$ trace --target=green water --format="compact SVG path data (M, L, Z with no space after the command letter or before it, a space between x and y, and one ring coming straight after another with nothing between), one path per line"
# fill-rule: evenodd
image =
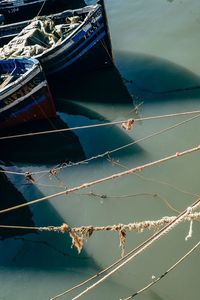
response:
M200 87L199 40L200 19L199 15L200 5L199 1L135 0L107 0L106 5L115 61L121 77L116 70L104 70L87 75L67 88L67 79L63 77L62 88L54 86L58 111L57 119L51 124L44 122L38 123L35 129L61 128L100 123L106 121L116 121L133 117L134 104L138 106L137 118L189 111L199 110ZM27 211L15 216L17 224L41 226L59 225L66 221L70 226L91 225L104 225L158 219L164 216L173 215L191 205L199 193L199 152L149 169L139 173L140 177L133 175L105 183L83 191L32 206L29 212L29 221L26 217ZM95 234L87 242L81 255L71 248L69 239L66 235L39 232L30 234L23 232L19 235L0 240L0 280L1 284L0 299L48 299L90 276L120 257L118 234L108 232ZM1 145L1 167L14 171L28 172L47 170L61 163L79 161L139 140L192 117L190 115L170 118L137 122L133 130L127 132L117 126L83 130L52 136L8 142ZM27 201L61 191L66 187L71 187L100 178L194 147L199 145L200 119L197 118L166 132L136 143L135 145L88 163L64 169L59 172L57 177L42 174L35 176L36 185L30 184L21 176L8 175L9 179ZM192 238L186 243L184 237L188 234L189 224L184 223L161 240L113 277L86 295L83 299L105 299L112 300L129 295L141 288L150 281L152 275L158 276L164 272L193 246L198 241L199 231L198 223L194 224ZM199 253L196 252L172 273L138 298L154 300L161 299L199 299L199 290L198 282L199 274ZM152 233L148 231L140 234L133 233L127 235L126 251L130 250ZM4 207L10 206L19 199L14 190L9 193L3 184L1 191ZM92 191L97 194L106 194L107 198L92 197L85 194ZM72 299L73 293L62 299ZM133 195L126 198L122 195Z

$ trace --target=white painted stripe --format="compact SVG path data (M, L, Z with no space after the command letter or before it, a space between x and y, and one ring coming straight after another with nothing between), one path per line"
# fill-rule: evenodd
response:
M0 108L0 113L16 105L24 100L28 97L35 93L36 92L43 87L48 85L47 82L48 81L44 81L42 82L31 90L29 93L22 97L16 100L15 100L11 103L5 107L1 109Z
M0 101L1 101L6 97L7 97L16 91L20 88L25 84L28 82L38 74L41 72L41 69L38 67L33 66L33 67L20 77L16 80L13 82L12 82L6 86L1 90L0 91ZM26 78L24 80L24 77L28 77ZM31 73L33 74L28 74Z
M49 74L53 74L59 71L63 70L68 66L69 66L77 60L89 50L100 40L106 35L106 32L104 31L99 35L98 36L95 40L94 40L76 56L70 60L68 61L64 64L62 64L62 66L57 68L53 68L53 70L51 70L50 69Z

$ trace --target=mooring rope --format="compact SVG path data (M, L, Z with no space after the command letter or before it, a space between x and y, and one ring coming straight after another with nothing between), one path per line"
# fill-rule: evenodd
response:
M39 226L41 227L33 226L8 225L4 225L0 224L0 228L5 229L10 229L29 230L44 231L53 232L68 233L71 231L75 232L84 236L89 237L95 232L104 231L109 232L107 231L117 232L123 230L131 232L137 232L141 233L146 229L156 229L160 227L170 223L175 220L176 220L177 216L165 216L160 219L156 220L149 220L124 224L119 224L103 226L96 226L88 225L90 226L70 227L68 224L64 223L60 226ZM197 213L191 213L184 217L183 220L188 221L195 221L199 219L200 217L200 212L195 212Z
M166 271L161 275L159 277L155 278L147 285L130 296L125 298L120 298L120 300L129 300L137 296L148 289L162 279L178 266L181 263L190 255L200 246L200 241L193 247L183 256L174 264Z
M118 125L127 124L131 121L135 122L142 121L152 120L166 118L171 117L188 115L193 114L199 114L200 112L199 110L195 111L192 111L177 113L162 115L155 116L149 117L145 117L137 119L132 119L117 121L103 123L97 124L87 125L74 127L70 128L66 128L51 130L22 134L7 136L0 137L0 140L6 140L16 138L26 137L35 136L41 135L50 134L61 132L73 131L78 130L93 128L109 126Z
M162 235L162 233L171 228L174 224L176 222L180 223L185 217L187 215L191 214L193 210L195 210L199 205L200 199L197 199L197 201L193 203L191 207L188 208L183 212L177 216L175 220L171 222L163 228L140 244L140 245L133 249L123 257L119 259L112 264L106 268L99 272L82 282L63 292L57 295L50 299L50 300L54 300L65 295L78 288L79 288L84 285L97 278L106 272L112 269L115 271L117 267L113 269L114 267L119 265L119 269L122 266L118 264L125 262L126 263L129 258L136 254L137 256L138 251L143 251L143 248L150 243L155 239L158 239L159 235ZM104 276L102 279L105 280L107 277ZM80 296L80 294L76 297L82 296L82 292ZM79 299L77 298L73 298L72 300ZM88 291L84 290L84 294ZM105 276L110 276L109 273ZM98 284L99 281L95 283ZM91 286L88 288L91 289ZM93 289L93 284L92 287Z
M36 16L37 18L39 16L47 1L48 0L44 0Z
M90 196L97 197L103 199L117 199L139 197L144 196L148 196L153 198L157 198L163 201L166 205L169 208L173 211L177 213L181 212L179 211L170 204L169 201L158 193L146 193L148 192L132 194L122 195L117 195L101 194L95 193L91 191L92 192L84 193L77 193L78 195L83 196ZM199 194L198 196L200 196ZM184 191L183 192L184 194Z
M200 145L197 146L189 149L182 152L178 152L174 154L158 160L136 167L130 169L122 172L116 173L112 175L102 178L86 183L84 183L78 186L66 189L66 190L37 199L18 205L8 208L1 210L0 209L0 214L1 214L15 210L38 203L55 198L62 195L66 195L73 192L78 191L82 189L88 188L95 185L106 182L107 181L119 178L132 174L139 172L147 168L163 163L183 156L189 154L196 152L200 150Z
M154 133L130 143L126 144L122 146L102 153L95 156L93 156L81 161L73 163L66 163L60 164L48 170L35 171L25 172L18 172L6 170L0 170L0 173L5 173L17 175L26 176L27 174L28 173L32 175L45 174L50 174L52 170L53 171L56 171L61 170L67 167L77 166L78 165L85 164L96 159L103 158L106 156L125 149L138 143L146 140L150 138L151 138L175 128L179 126L187 123L199 117L200 115L199 113L197 116L195 116L171 126Z
M134 231L138 232L142 232L146 229L154 229L164 225L168 224L177 219L176 215L169 217L164 217L158 220L137 222L126 224L121 224L105 226L86 226L76 227L70 228L69 225L65 224L58 226L33 227L29 226L24 226L4 225L0 225L0 228L5 229L33 230L46 231L55 232L68 233L71 231L81 234L84 234L87 238L92 235L95 231L116 231L127 230L132 232ZM187 216L183 217L183 220L188 221L198 220L200 217L200 213L189 213ZM123 300L127 300L134 297L158 281L164 276L162 275L144 288L131 296ZM166 272L164 273L165 275L194 250L192 250Z
M123 257L125 252L125 248L126 238L127 232L131 232L135 231L138 232L142 232L146 229L156 229L168 224L176 219L176 215L171 217L164 217L158 220L150 221L145 221L137 222L126 224L119 224L103 226L87 226L75 227L71 228L68 224L64 223L60 226L48 226L42 227L32 226L6 225L1 224L0 229L6 229L42 231L68 233L72 240L72 245L76 248L79 253L81 252L84 245L84 241L90 237L96 232L103 231L107 231L118 232L119 236L119 244L121 251L121 256ZM185 239L187 241L192 235L192 225L194 220L199 220L200 216L200 213L192 213L183 219L190 222L189 232Z
M173 228L182 222L185 217L189 215L192 211L198 208L200 204L200 199L199 199L193 203L191 207L189 207L176 217L176 219L171 222L159 231L156 233L149 239L139 246L139 248L135 250L133 254L132 254L121 263L112 270L109 272L96 282L88 287L83 291L76 296L72 298L72 300L76 300L78 299L103 282L108 278L115 273L134 258L140 254L148 248L155 242L165 235L169 233ZM56 298L52 298L51 300L52 300Z

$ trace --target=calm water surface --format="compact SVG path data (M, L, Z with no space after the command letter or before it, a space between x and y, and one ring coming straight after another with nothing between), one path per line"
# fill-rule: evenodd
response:
M68 80L64 77L61 86L54 86L58 111L57 118L51 123L39 121L33 130L71 127L126 119L132 117L138 118L189 111L199 110L200 86L199 41L200 19L200 2L196 0L161 0L107 0L106 5L115 61L118 70L104 70L86 75L80 80L67 86ZM67 187L77 186L82 183L87 182L191 148L199 144L200 129L200 117L189 121L190 115L170 118L137 122L132 132L123 131L119 126L82 130L48 136L1 143L1 168L23 172L48 170L63 162L76 162L136 141L136 144L99 159L93 160L89 163L62 169L56 178L43 173L35 176L36 184L30 184L21 176L9 175L9 179L16 189L12 189L6 179L2 178L1 191L1 208L11 206L22 200L27 201L58 192ZM59 225L66 221L70 226L91 225L103 225L155 219L168 215L174 215L191 204L200 193L199 186L199 154L195 153L182 158L144 171L136 175L108 182L80 192L35 205L24 211L2 217L1 223L6 223L12 219L12 223L31 226ZM119 243L117 233L98 233L88 240L81 255L71 248L70 239L65 235L42 232L6 233L0 241L0 300L35 299L46 300L88 277L120 257ZM165 271L198 241L199 227L195 224L192 238L186 243L184 239L190 226L186 223L158 243L126 268L91 292L82 299L117 299L128 295L141 288L150 281L152 275L158 275ZM139 295L137 299L197 299L199 292L198 253L195 253L164 280L144 294ZM126 251L130 250L151 233L150 231L142 234L128 234ZM145 140L138 141L148 136L186 120L184 124ZM97 194L107 194L107 198L92 197L87 194L92 191ZM138 106L137 115L133 114L134 105ZM63 299L72 299L73 293ZM124 199L123 195L130 195Z

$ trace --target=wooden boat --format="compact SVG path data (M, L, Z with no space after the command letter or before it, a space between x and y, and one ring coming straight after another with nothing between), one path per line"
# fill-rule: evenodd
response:
M51 75L59 72L70 71L70 76L89 69L99 67L110 65L112 64L112 54L111 45L104 6L104 2L100 1L97 5L87 6L80 9L63 11L62 13L54 14L47 17L39 17L35 19L29 24L29 22L23 22L0 27L0 39L15 37L1 49L1 58L5 58L19 56L33 57L39 60L46 74Z
M12 59L0 60L0 129L9 127L32 120L48 118L55 116L56 111L50 91L45 77L41 67L38 61L34 59L20 58Z
M25 20L30 19L31 19L37 15L42 13L43 14L49 14L53 12L59 12L65 9L74 7L74 5L79 5L83 3L84 3L84 1L78 0L78 4L76 0L71 1L71 3L67 0L1 0L0 3L0 16L1 14L0 23L2 23L7 24L12 22Z

